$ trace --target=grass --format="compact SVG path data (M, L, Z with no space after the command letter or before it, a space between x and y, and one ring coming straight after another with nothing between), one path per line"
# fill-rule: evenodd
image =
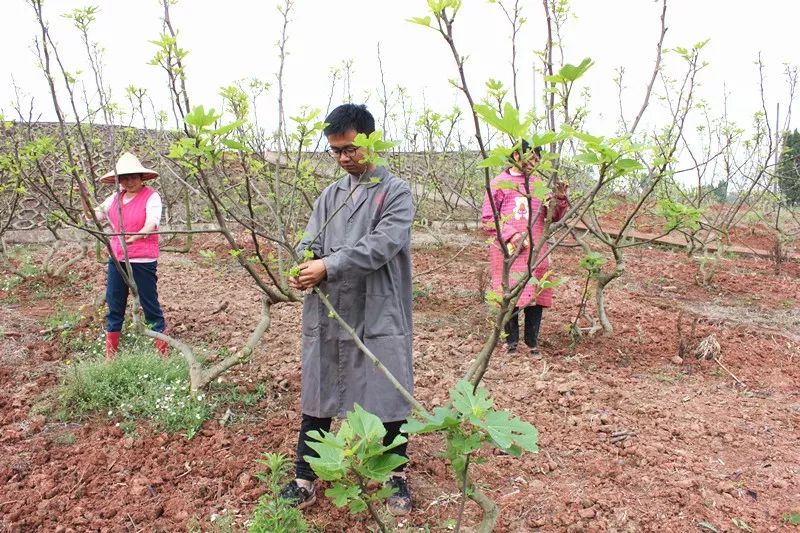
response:
M102 357L104 353L105 339L104 331L98 335L96 330L86 330L81 332L76 332L67 339L62 338L66 345L72 357L77 360Z
M796 526L800 526L800 512L788 512L783 515L783 520L785 524L790 525Z
M0 290L6 291L10 291L19 285L23 280L17 276L8 274L5 274L0 280Z
M202 520L195 515L186 523L186 529L188 533L233 533L238 530L234 528L234 517L225 511L222 515L212 514L208 521L208 525L204 524Z
M71 312L65 309L61 303L57 301L55 311L45 320L44 325L46 326L50 339L57 331L64 341L72 336L72 330L78 325L82 318L80 312Z
M473 289L467 289L455 288L452 292L452 297L456 299L466 299L479 301L483 302L483 292Z
M152 340L129 329L122 332L119 352L112 362L104 360L105 333L85 331L71 337L67 342L72 358L66 361L67 370L53 399L48 400L48 411L61 420L80 419L95 415L103 415L117 421L117 425L129 436L136 436L136 421L143 419L152 422L156 430L172 433L182 432L189 438L193 437L205 421L212 417L217 407L228 405L239 411L255 406L268 393L268 385L259 382L253 387L245 387L232 383L213 383L208 393L193 395L189 390L188 367L180 355L164 361L156 352ZM61 321L56 312L52 318L54 323Z
M72 433L66 433L58 436L54 439L54 443L59 445L66 446L71 445L76 443L76 436Z
M5 297L2 299L4 305L15 305L19 304L19 300L18 296L12 294Z
M35 277L40 275L44 272L41 267L35 263L32 250L29 246L20 245L18 246L9 247L7 257L14 266L15 270L27 278ZM6 291L10 291L22 283L24 280L18 276L6 272L0 279L0 290Z
M105 332L97 329L87 329L77 332L69 331L70 335L62 336L62 340L68 349L72 357L76 362L90 360L95 360L103 357L105 349ZM138 334L128 325L122 332L120 338L120 349L121 353L130 352L154 352L152 339Z
M680 381L685 377L683 373L677 370L665 367L658 370L653 373L653 378L658 381L665 384L674 384Z
M19 245L8 248L8 258L17 262L17 271L26 276L33 276L41 274L41 267L34 262L34 252L31 246L24 245Z
M281 453L265 453L262 458L255 462L266 467L266 471L258 471L255 477L267 485L267 492L261 496L258 503L248 524L248 533L290 533L310 531L301 511L286 501L278 497L281 487L282 481L286 479L292 465L291 461Z
M30 298L34 301L40 301L45 300L54 299L58 297L56 292L52 288L41 282L37 280L35 280L30 284L31 292Z
M80 313L75 312L71 312L65 309L61 303L57 302L55 307L55 311L45 320L45 325L50 329L72 329L81 319Z
M42 264L36 262L36 249L34 245L17 245L8 249L7 259L14 271L22 275L26 279L9 272L3 272L0 268L0 290L9 292L25 282L30 292L32 300L37 301L57 297L52 288L38 278L44 275L45 271ZM78 275L72 270L59 277L65 285L75 285L78 281Z
M134 348L120 351L114 361L95 360L84 360L72 365L64 377L58 392L58 413L62 419L82 418L90 415L103 413L112 418L119 419L128 434L132 432L131 421L138 419L149 419L157 429L171 433L184 432L191 439L211 415L214 407L203 394L195 396L189 392L186 362L177 358L165 360L158 356L152 348L146 350Z
M262 383L258 383L253 391L249 392L244 388L235 383L226 382L222 383L218 383L214 385L214 391L222 393L222 398L225 404L240 405L244 407L251 407L257 404L260 400L266 396L268 390L266 384Z
M255 461L267 469L255 472L255 477L266 485L268 491L260 497L259 501L246 525L248 533L298 533L314 531L305 520L303 513L289 502L280 498L279 494L283 484L288 478L293 465L290 459L281 453L265 453L262 457ZM226 533L234 531L233 516L224 510L219 514L212 514L208 521L209 525L205 530L217 533ZM195 516L187 524L187 530L191 532L199 532L204 530L199 519Z
M424 298L431 294L434 288L429 284L421 284L413 281L412 286L412 299L415 300L419 299Z

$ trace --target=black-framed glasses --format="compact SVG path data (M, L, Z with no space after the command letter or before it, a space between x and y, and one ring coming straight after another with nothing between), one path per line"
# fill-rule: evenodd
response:
M335 159L339 159L342 155L346 155L349 158L353 158L359 149L359 147L353 145L341 148L329 147L325 150L328 155Z

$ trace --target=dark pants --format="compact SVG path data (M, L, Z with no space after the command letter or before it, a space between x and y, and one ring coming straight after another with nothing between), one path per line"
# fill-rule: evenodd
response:
M157 262L148 262L146 263L131 263L135 283L139 293L139 298L146 322L153 331L161 332L165 330L166 325L158 299L157 288ZM109 312L106 316L106 332L120 332L124 321L129 290L123 279L122 275L118 272L113 262L109 259L108 266L106 297Z
M539 305L524 307L524 341L526 345L532 348L538 347L538 338L543 312L543 307ZM506 324L504 330L506 334L506 343L510 346L516 346L519 341L519 313L520 309L516 308L508 322Z
M306 444L307 432L316 430L319 431L329 431L331 426L332 418L319 418L303 414L297 448L297 455L295 463L295 470L296 478L310 481L314 481L317 477L308 462L302 458L307 455L314 457L318 457L318 453ZM383 445L388 446L400 433L400 427L406 422L406 420L391 422L385 422L384 426L387 432L383 440ZM407 451L407 442L393 449L388 453L393 453L408 458ZM402 471L405 467L405 463L396 468L395 471ZM407 437L407 433L402 435Z

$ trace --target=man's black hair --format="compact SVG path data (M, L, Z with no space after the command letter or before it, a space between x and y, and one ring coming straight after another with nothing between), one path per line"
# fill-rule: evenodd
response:
M359 105L348 103L339 106L329 113L325 120L328 124L323 131L325 136L333 134L341 135L351 130L368 135L375 131L375 123L374 118L364 104Z
M523 139L521 145L520 154L524 154L529 152L531 148L530 144L527 140ZM542 150L540 146L536 146L533 150L537 157L541 157Z

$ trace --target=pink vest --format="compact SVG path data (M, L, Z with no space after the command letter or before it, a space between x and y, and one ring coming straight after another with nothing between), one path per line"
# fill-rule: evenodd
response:
M119 222L118 204L125 193L121 191L112 202L107 214L108 220L114 232L120 232L124 230L127 233L137 232L144 227L146 220L146 206L148 198L156 192L151 188L144 186L136 196L128 203L122 203L122 211L123 223L121 228ZM159 235L152 234L127 245L128 259L143 258L156 260L159 256ZM124 236L112 237L111 244L115 257L119 260L125 259L121 242Z

